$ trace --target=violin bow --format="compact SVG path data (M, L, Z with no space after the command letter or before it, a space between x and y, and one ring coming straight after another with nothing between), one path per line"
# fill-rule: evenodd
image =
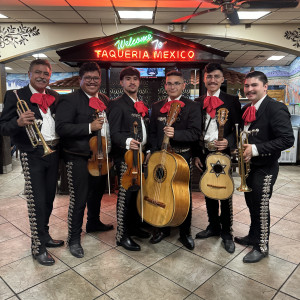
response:
M140 164L140 191L141 207L141 217L143 223L143 190L142 173L142 162L143 164L142 159L142 145L140 142L139 147Z
M104 123L102 124L105 124L105 128L104 133L105 139L106 155L107 169L108 173L107 174L108 188L109 196L111 195L110 184L110 177L109 164L108 151L108 147L107 130L107 120L105 116L104 118Z

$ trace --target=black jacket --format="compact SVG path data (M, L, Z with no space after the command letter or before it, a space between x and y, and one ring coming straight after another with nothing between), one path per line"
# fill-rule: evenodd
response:
M221 91L219 97L224 103L216 109L216 116L219 108L227 108L229 112L228 115L228 119L224 126L224 138L228 140L228 148L235 148L236 148L236 133L235 124L239 124L240 127L242 123L241 115L242 117L241 110L241 105L238 96L233 96L225 93ZM203 109L204 99L207 97L204 95L194 100L200 104L202 115L202 130L205 130L206 111L207 110ZM218 121L216 126L220 127L219 126ZM227 152L231 152L227 148Z
M89 134L89 123L92 123L94 119L95 110L89 106L89 97L80 89L72 93L60 96L60 99L57 107L56 116L56 133L60 136L63 150L66 152L83 156L90 156L90 152L89 141L93 134ZM99 97L107 105L109 100L106 96L101 94Z
M177 119L173 125L174 129L174 137L170 139L170 143L171 147L179 149L184 149L191 148L192 143L200 139L201 131L201 122L198 120L201 119L201 114L199 105L192 101L181 96L180 100L186 104L182 107ZM156 102L153 104L151 112L150 127L150 136L151 152L155 151L160 150L162 145L164 134L163 128L165 127L167 117L167 113L161 113L160 110L167 101L167 99Z
M138 125L138 134L137 139L142 142L143 138L141 120L140 114L138 114L135 108L132 100L125 92L123 95L114 100L110 102L108 113L108 119L110 128L110 132L112 144L112 149L111 153L115 160L119 161L123 160L124 155L127 150L126 147L126 142L127 138L134 138L133 125L134 121L137 121ZM148 132L149 122L149 116L147 115L143 118L146 129L146 132ZM149 137L147 135L147 143ZM148 148L147 144L145 148Z
M17 98L12 89L6 92L4 99L4 108L1 115L0 120L0 131L1 135L6 136L10 136L13 144L14 144L22 151L30 152L34 150L28 137L25 127L19 127L17 123L17 119L19 118L17 111ZM27 86L22 88L17 91L19 98L27 103L29 109L35 113L35 117L38 121L38 119L43 120L43 119L38 106L36 103L31 103L30 100L32 94L28 84ZM46 93L55 97L55 101L50 107L51 113L54 118L55 112L58 101L58 94L54 91L46 88Z
M282 151L293 146L294 140L294 136L290 118L290 114L286 106L282 103L274 100L268 96L266 96L256 113L256 120L251 123L249 130L255 129L259 129L258 133L253 135L249 135L249 144L255 144L257 148L259 155L251 158L251 163L258 166L269 165L277 161L280 156ZM243 107L242 113L243 112L252 104L248 104Z

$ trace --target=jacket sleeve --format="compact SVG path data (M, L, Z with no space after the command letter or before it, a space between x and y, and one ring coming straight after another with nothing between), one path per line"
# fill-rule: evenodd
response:
M123 112L118 100L111 102L109 108L108 120L110 128L110 133L112 142L122 148L126 148L126 139L129 137L124 134L122 134L122 126Z
M173 140L175 141L186 142L192 142L196 141L200 139L201 131L201 120L202 120L200 107L197 103L191 102L190 103L188 118L188 124L186 129L178 130L175 129L174 134Z
M6 136L12 136L18 133L22 130L22 128L18 126L17 121L18 117L17 110L17 99L15 95L14 95L12 91L7 91L4 98L4 106L0 119L0 129L1 135Z
M273 154L279 151L282 151L289 148L293 146L294 142L294 136L292 127L290 119L290 114L286 106L279 102L274 102L269 104L270 108L268 116L269 123L269 127L271 131L274 138L264 142L256 144L257 149L260 154L264 153L268 153Z
M230 118L231 122L231 129L229 134L225 137L228 141L228 147L232 149L232 148L236 148L236 131L235 124L239 124L239 128L242 128L242 118L241 105L238 97L232 97L231 108L229 113L231 114Z
M78 100L80 99L75 99L72 94L67 94L69 95L64 95L59 99L56 110L55 123L56 121L56 130L57 134L61 137L72 137L85 136L89 135L89 123L82 123L76 124L75 121L78 109Z

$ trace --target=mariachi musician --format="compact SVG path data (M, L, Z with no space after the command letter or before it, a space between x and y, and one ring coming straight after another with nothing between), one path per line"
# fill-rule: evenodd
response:
M200 143L202 145L194 152L195 160L195 164L201 171L205 171L205 160L208 155L218 150L230 155L230 148L235 147L235 123L241 124L241 106L237 97L226 94L220 90L221 84L224 82L223 69L220 64L214 63L209 63L204 70L204 81L208 94L194 100L200 103L202 114L202 135ZM235 247L232 235L232 220L233 216L232 209L232 198L226 199L221 201L221 213L219 216L219 201L205 197L209 224L206 229L196 234L196 238L203 239L213 236L221 236L226 251L233 254ZM228 119L224 127L224 136L222 140L218 142L218 124L216 120L216 115L219 108L224 108L228 109Z
M13 144L17 146L21 153L21 161L25 179L25 192L27 200L29 220L31 232L31 249L33 257L42 265L53 265L55 261L45 248L62 246L65 242L61 240L53 240L50 235L48 225L53 206L55 196L58 171L58 161L59 157L58 144L59 139L55 132L54 116L58 95L57 93L46 88L49 83L51 75L51 64L46 60L39 59L31 61L28 73L30 81L29 85L14 92L9 90L5 95L4 102L4 109L1 116L0 123L0 131L2 136L11 136ZM42 125L39 130L49 149L42 145L41 140L38 135L29 137L28 132L37 132L33 123L34 119L36 124L41 121ZM19 99L25 101L21 106ZM35 147L31 144L32 141L37 146ZM19 105L18 109L19 113L17 113L17 105ZM57 150L49 154L51 151Z
M183 157L187 162L191 169L192 147L192 143L199 140L201 132L201 123L197 121L201 116L199 105L190 100L183 97L182 95L185 85L182 73L175 70L173 70L167 73L166 78L165 89L168 95L167 99L155 103L152 107L152 111L150 123L150 136L151 152L153 152L161 149L164 135L170 138L170 144L173 151ZM180 236L179 241L187 248L191 250L194 249L194 242L191 236L192 201L191 192L191 176L190 179L190 206L188 214L185 220L180 226ZM173 100L180 101L181 109L176 121L172 126L165 126L170 106ZM154 244L159 242L164 238L170 235L170 227L166 227L162 228L156 228L150 242Z
M147 129L149 121L147 107L139 100L137 95L140 82L140 72L136 69L132 67L126 67L120 73L120 84L124 91L123 95L111 102L108 118L110 126L110 130L112 143L112 153L118 176L119 182L119 190L117 202L117 233L116 237L117 245L121 246L126 249L132 251L140 251L140 246L130 237L135 236L141 238L149 238L150 234L140 228L140 219L138 215L136 205L137 191L130 188L126 189L121 185L123 175L126 174L127 166L133 162L126 162L124 157L125 153L129 150L135 151L140 149L140 147L145 147L147 140ZM137 135L134 131L134 124L137 124Z
M72 93L62 96L59 104L57 108L56 119L56 129L61 138L64 158L66 165L70 196L70 202L68 216L68 243L69 249L72 255L79 258L84 257L84 252L80 241L80 237L82 229L83 218L86 202L88 206L88 219L86 227L87 232L96 231L105 231L113 229L113 225L105 225L99 220L101 200L105 189L107 176L91 176L88 171L87 165L91 152L89 142L92 136L98 133L99 130L104 131L108 129L108 124L105 124L105 112L108 102L108 98L99 92L101 81L101 71L99 65L93 62L83 63L79 70L80 84L80 89ZM97 117L95 114L99 111L104 117ZM108 138L110 134L105 134Z

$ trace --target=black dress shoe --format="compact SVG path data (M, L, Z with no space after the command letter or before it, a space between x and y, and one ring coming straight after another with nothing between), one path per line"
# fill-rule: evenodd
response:
M50 240L47 242L46 242L45 246L49 248L51 248L60 247L64 245L64 241L62 240L53 240L51 237Z
M33 258L38 261L38 263L42 265L49 266L53 265L55 262L55 261L51 255L52 254L49 254L46 250L44 253L37 255L33 255Z
M140 251L141 249L139 245L133 241L130 237L126 237L126 238L121 239L121 242L117 241L117 245L120 246L121 246L126 249L130 251Z
M195 246L194 241L191 235L181 235L179 239L179 240L187 249L192 250L193 250Z
M254 263L258 262L264 258L264 257L268 256L268 252L263 253L256 249L252 249L249 253L244 256L243 261L245 263Z
M137 228L133 230L130 235L138 237L142 239L147 239L151 237L151 234L150 233L139 228Z
M69 245L69 249L71 254L76 257L79 258L85 257L84 256L84 251L80 243L76 243L76 244Z
M233 241L234 240L228 239L224 240L223 241L224 247L227 252L232 254L233 253L235 252L235 245Z
M251 245L252 245L252 243L250 239L249 240L249 236L246 236L242 237L234 237L234 241L239 244L242 245L246 246Z
M214 236L220 236L220 232L212 231L211 229L207 229L197 233L195 237L197 239L203 239L208 238Z
M101 222L95 224L91 224L87 223L86 226L86 231L87 233L94 232L103 232L111 230L114 228L112 224L109 224L107 225Z
M156 231L153 235L150 240L150 243L154 244L158 243L166 237L167 237L171 234L169 233L168 233L161 231Z

